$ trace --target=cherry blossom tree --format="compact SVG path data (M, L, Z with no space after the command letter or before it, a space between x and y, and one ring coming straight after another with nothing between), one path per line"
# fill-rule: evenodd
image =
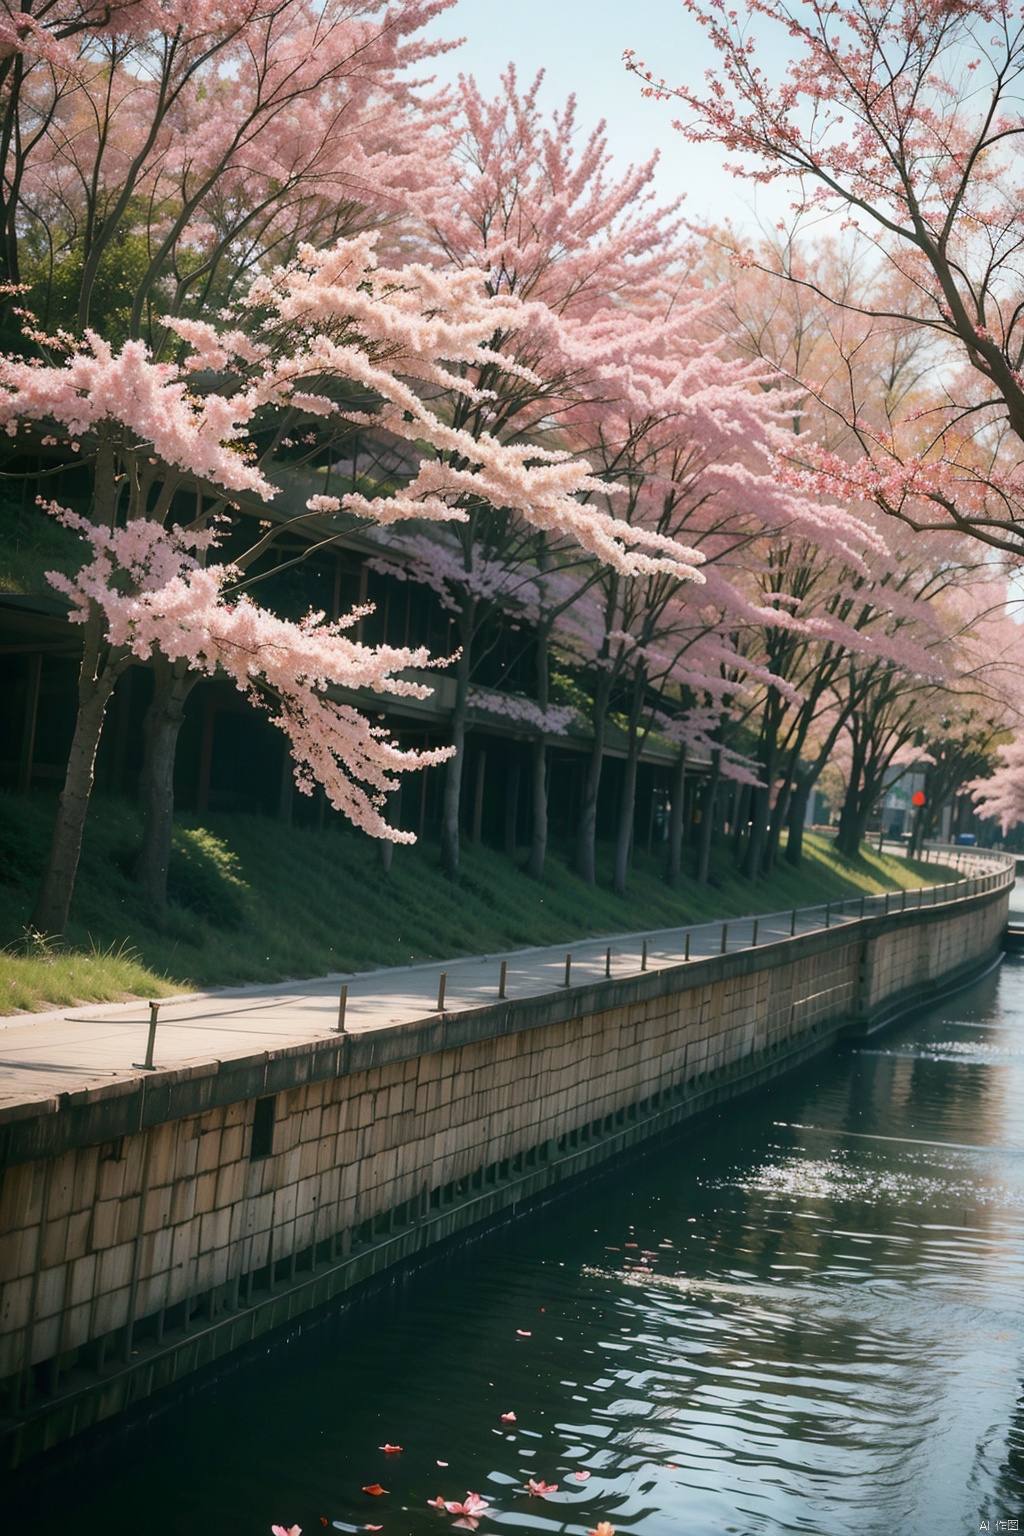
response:
M1020 626L1008 613L1005 588L996 570L979 571L972 580L940 565L928 591L927 613L909 621L908 627L928 647L929 663L900 661L898 656L850 657L849 668L862 672L853 709L845 710L845 788L836 846L855 857L870 815L895 765L925 773L936 812L957 786L986 759L1000 735L1006 736L1018 717L1021 647ZM854 692L852 679L833 691L840 702ZM914 845L920 847L929 822L919 817Z
M938 394L927 414L882 428L852 413L848 423L863 451L856 459L820 450L809 459L824 489L839 496L866 497L911 527L967 532L1016 559L1022 554L1021 464L1024 440L1021 285L1022 213L1019 143L1024 127L1020 109L1024 24L1017 8L1000 0L978 6L887 3L877 0L837 6L820 0L761 0L738 12L721 0L687 0L687 11L705 30L718 54L718 68L702 86L670 86L630 55L627 61L650 95L675 98L685 109L678 126L694 141L716 143L736 155L735 173L762 182L778 175L791 180L796 210L816 216L837 209L851 234L870 246L878 284L856 304L882 319L920 326L939 350ZM768 40L786 38L794 59L780 80L759 65L759 49ZM778 277L816 290L816 282L754 252L750 258ZM890 277L917 293L911 309L893 307ZM844 295L830 288L826 297L845 304Z
M605 723L614 692L629 677L627 769L616 861L616 887L624 888L638 755L645 737L640 725L649 691L653 708L666 688L681 684L701 697L716 686L700 656L712 657L718 669L735 658L734 631L764 619L768 612L747 594L747 569L761 540L814 539L856 564L859 548L873 537L861 520L837 506L798 495L777 476L775 459L786 436L777 419L774 367L728 354L707 323L716 299L683 289L665 315L653 307L631 317L632 337L616 341L629 361L629 381L622 394L572 412L573 428L610 486L625 487L618 516L687 542L702 553L704 585L692 593L659 572L639 582L622 582L612 569L602 574L590 602L599 638L589 643L593 739L577 837L577 871L591 883L595 878L597 809L604 752Z
M73 0L7 14L3 27L0 97L3 161L0 261L8 283L29 283L33 306L46 326L101 327L111 341L138 335L158 344L160 315L198 313L238 296L261 267L293 258L301 239L326 244L403 206L410 186L448 177L444 102L418 92L412 70L445 46L424 41L422 31L452 0L323 0L229 0L200 10L184 1L129 0L104 8Z
M182 365L152 362L141 342L129 342L117 353L93 334L63 362L0 360L0 420L13 435L48 428L92 464L95 512L82 531L127 539L128 561L91 563L76 615L86 632L75 743L55 828L50 860L33 921L41 931L62 931L73 884L100 729L113 684L129 657L158 649L169 660L208 655L207 645L180 641L183 612L173 600L176 578L199 591L189 526L160 539L180 480L212 484L237 499L273 496L253 434L268 413L331 421L370 417L337 390L353 385L377 404L371 419L415 450L416 461L404 484L372 497L359 487L334 496L328 484L307 503L317 517L346 513L381 524L412 516L465 522L480 505L507 509L534 527L577 538L589 552L631 571L667 559L668 541L625 527L576 499L595 485L584 463L564 452L468 432L450 423L451 376L484 365L501 370L503 360L488 345L496 329L508 332L537 323L532 309L509 296L492 297L478 272L440 273L422 266L382 267L374 262L374 236L366 234L322 252L304 248L296 262L253 283L241 312L248 329L218 330L204 321L173 322L192 350ZM141 604L147 565L141 554L147 540L160 552L154 558L169 617L140 631L147 639L134 646L115 636L98 583ZM329 723L321 711L282 706L278 716L301 760L300 782L340 755L328 744L318 752L307 737L311 716L325 734ZM190 386L197 373L215 373L220 386L198 396ZM211 617L209 588L195 614L200 632ZM348 761L358 775L372 754L366 743ZM303 666L321 689L332 673ZM163 595L146 598L147 613L162 613ZM474 388L460 376L457 396L465 400ZM185 576L172 568L175 551L184 563ZM219 569L217 589L224 596L224 570ZM385 828L365 813L361 824Z
M574 102L547 118L539 106L540 77L523 92L510 66L495 97L486 99L471 79L459 82L455 188L426 187L411 199L424 225L425 250L438 264L482 270L495 297L507 295L532 306L535 325L495 335L495 345L510 363L500 387L486 371L473 380L490 398L470 395L458 408L457 423L511 442L569 443L586 451L589 445L570 424L570 412L581 403L616 396L628 385L627 370L636 351L634 312L652 288L661 288L680 259L674 210L657 206L650 186L654 163L613 173L601 126L579 143ZM502 565L516 588L524 561L536 568L552 560L564 576L566 557L555 530L541 547L515 515L489 520L485 542L473 520L451 534L459 541L460 589L456 602L460 644L453 736L458 749L447 769L442 822L442 866L450 873L457 871L464 739L476 636L494 611L482 598L481 580L492 594L500 592ZM628 540L638 540L651 556L647 569L671 569L678 580L694 580L694 556L654 529L630 523L615 498L601 498L593 508ZM539 879L546 845L545 733L538 731L532 752L533 814L530 869ZM554 616L534 606L541 709L546 711L547 636Z
M1004 836L1011 828L1024 822L1024 738L1019 734L1000 749L995 767L986 777L973 780L966 786L973 796L978 815L984 819L997 821Z
M168 317L205 317L245 292L254 272L295 256L303 239L320 245L387 220L403 209L410 186L448 178L449 150L445 100L417 89L414 70L447 45L426 42L421 34L451 0L326 0L275 0L204 7L130 0L105 9L74 2L8 15L0 64L0 272L8 279L7 307L30 305L44 330L93 328L115 347L128 338L144 338L156 356L181 355L182 337L167 325ZM135 874L145 899L157 910L164 904L172 822L174 753L185 705L199 672L157 654L150 663L155 686L144 729L142 781L143 838ZM230 502L176 468L173 497L204 501L209 518L230 510Z

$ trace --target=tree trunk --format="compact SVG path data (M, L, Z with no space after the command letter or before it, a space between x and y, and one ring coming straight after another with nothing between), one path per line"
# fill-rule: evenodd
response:
M389 794L385 815L390 825L396 828L400 826L402 790L403 784L399 782L398 786ZM379 863L385 875L390 875L395 845L392 841L385 839L379 839L377 844Z
M470 672L470 657L468 641L465 637L455 670L456 695L451 724L451 738L455 751L446 768L442 808L441 845L441 866L444 873L451 878L458 874L460 863L460 826L461 800Z
M184 661L170 662L158 654L154 659L155 680L153 697L144 722L145 751L140 785L143 816L142 843L133 875L143 898L157 916L164 912L167 899L167 883L172 841L174 800L173 785L176 749L186 701L200 677Z
M795 868L800 868L802 861L804 828L807 809L814 782L810 775L802 776L798 774L790 803L788 817L788 839L785 857L788 864Z
M548 817L547 754L544 738L539 736L531 740L531 838L527 872L532 879L539 881L543 879L545 865L548 833Z
M596 832L598 799L603 763L607 713L611 684L606 674L602 673L596 683L592 714L594 737L587 766L577 839L576 872L587 884L596 884Z
M867 812L864 808L865 803L869 804L864 777L866 755L865 748L855 738L853 747L847 791L841 810L836 839L836 848L848 857L856 858L867 819Z
M697 883L707 883L709 876L711 847L715 804L721 771L721 750L714 749L711 758L711 769L707 783L703 802L696 874Z
M741 860L743 850L747 839L749 826L752 788L751 784L743 784L742 789L736 823L732 830L731 843L732 854L738 864Z
M682 870L682 852L684 821L685 778L687 749L685 743L680 746L679 758L674 766L670 794L670 805L667 881L672 888L678 886Z
M859 854L871 808L871 797L865 796L847 810L845 804L836 838L836 848L849 858L856 858Z
M527 873L533 880L542 881L544 874L548 833L548 760L543 731L530 743L531 813L531 834ZM549 704L549 624L543 622L538 628L536 638L536 700L541 710L546 712ZM546 549L542 549L542 569Z
M747 845L743 867L743 875L750 880L756 879L761 870L762 856L766 838L768 818L769 786L753 788L751 803L751 822L749 839Z
M777 859L782 829L787 823L792 794L790 777L787 776L780 788L770 819L762 865L763 870L766 874L771 872Z
M505 788L504 845L507 856L514 859L517 847L519 796L521 769L521 760L518 747L507 765Z
M86 816L95 775L95 762L107 706L118 676L128 664L131 657L122 651L112 651L102 639L102 615L91 609L84 627L84 646L78 688L79 701L74 733L47 861L30 921L31 927L40 934L58 936L65 931L79 863Z
M615 855L613 889L617 895L625 895L627 889L630 851L633 840L639 751L639 742L635 731L631 731L626 758Z

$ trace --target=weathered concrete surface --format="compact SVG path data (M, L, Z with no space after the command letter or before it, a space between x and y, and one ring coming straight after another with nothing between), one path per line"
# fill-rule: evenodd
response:
M490 1004L337 1035L334 984L301 999L263 998L258 1020L278 1031L271 1049L252 1042L251 997L219 1022L187 1013L165 1045L189 1054L214 1030L225 1054L152 1072L92 1079L106 1053L124 1048L126 1036L102 1026L85 1082L57 1095L9 1102L0 1109L5 1172L0 1202L0 1368L8 1416L1 1428L8 1465L55 1443L426 1245L533 1195L635 1141L790 1069L850 1028L869 1028L892 1011L969 975L996 952L1005 923L1008 887L991 878L973 894L948 905L849 919L834 927L676 964Z

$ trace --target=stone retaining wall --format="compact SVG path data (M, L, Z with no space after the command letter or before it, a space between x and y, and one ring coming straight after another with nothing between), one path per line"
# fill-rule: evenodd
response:
M637 1141L788 1070L852 1028L865 1029L975 971L997 952L1006 919L1007 892L996 890L943 907L861 920L830 930L668 969L355 1036L339 1037L244 1060L161 1074L3 1112L0 1123L5 1168L0 1199L0 1442L9 1467L89 1426L439 1239L514 1206Z

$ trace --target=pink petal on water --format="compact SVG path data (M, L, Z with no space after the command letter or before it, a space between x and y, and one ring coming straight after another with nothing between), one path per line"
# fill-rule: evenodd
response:
M532 1335L531 1331L519 1329L516 1330L518 1336L523 1337L531 1337Z
M501 1421L507 1423L513 1423L517 1421L515 1411L510 1411L501 1414Z
M586 1482L591 1476L590 1471L581 1469L576 1471L574 1474L575 1479L580 1482Z

